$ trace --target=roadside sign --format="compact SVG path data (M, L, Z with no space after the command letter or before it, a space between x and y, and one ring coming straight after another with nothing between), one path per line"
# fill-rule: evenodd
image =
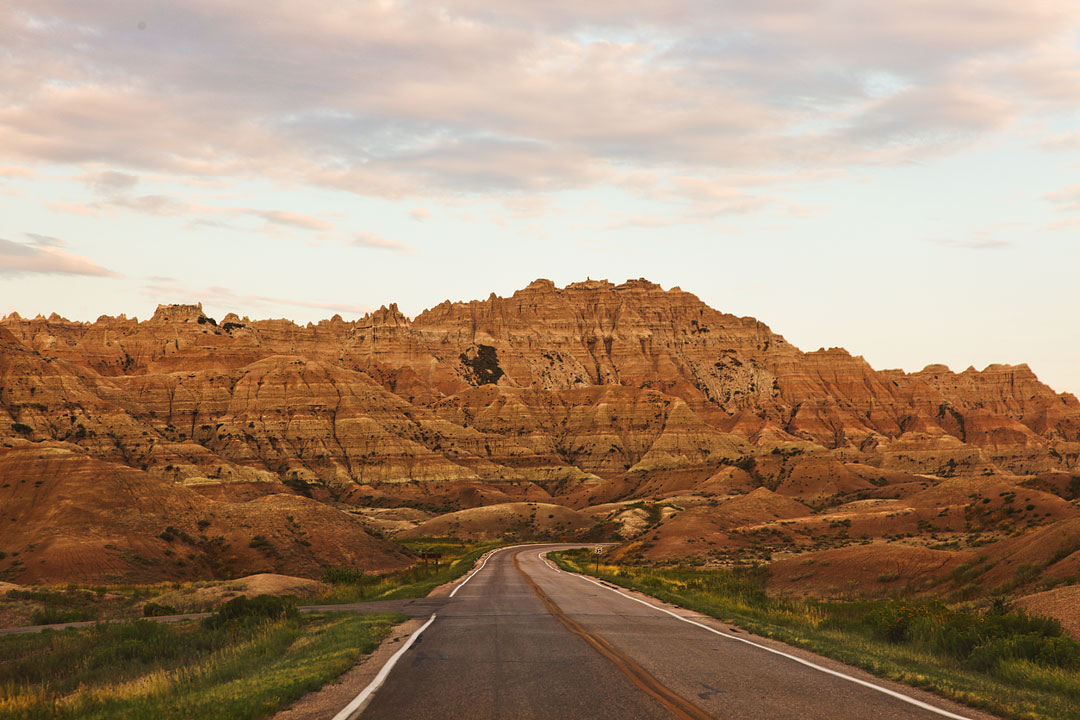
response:
M424 550L418 553L419 558L423 560L426 568L431 560L433 561L437 572L442 553Z
M603 546L596 546L594 549L594 553L598 555L603 553L605 549Z

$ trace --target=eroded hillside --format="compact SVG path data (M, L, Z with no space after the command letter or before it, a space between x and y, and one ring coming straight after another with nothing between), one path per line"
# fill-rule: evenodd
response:
M393 304L352 323L338 317L303 327L284 320L210 319L199 306L161 306L150 320L103 317L92 323L10 316L0 323L0 574L12 581L66 579L87 562L113 577L193 576L227 560L229 572L280 571L312 574L340 549L331 538L348 536L372 550L355 561L386 568L409 560L367 532L404 531L421 523L446 529L457 520L430 523L442 513L483 506L547 503L578 511L566 525L584 532L581 516L636 543L628 553L656 557L728 557L737 552L813 551L910 535L969 545L971 533L1021 533L1075 517L1080 471L1080 402L1041 384L1026 365L953 371L935 365L916 373L877 370L841 349L801 352L757 320L719 313L679 288L666 291L648 281L575 283L562 289L540 279L509 297L438 305L409 321ZM249 519L215 535L190 525L213 515ZM281 530L303 513L311 529L300 543ZM167 527L184 532L194 547L179 555ZM403 505L420 515L378 517ZM229 546L202 552L200 542ZM485 534L470 515L470 533Z

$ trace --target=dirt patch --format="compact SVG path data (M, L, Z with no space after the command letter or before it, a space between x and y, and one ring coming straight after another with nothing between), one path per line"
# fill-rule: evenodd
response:
M810 553L774 562L770 565L771 577L767 586L769 590L787 594L823 597L883 596L895 592L920 590L935 582L972 557L972 553L937 550L888 544L876 544L864 546L853 546Z
M1017 600L1015 604L1029 613L1053 618L1059 621L1069 634L1080 641L1080 585L1073 585L1030 595Z
M396 536L399 539L422 537L453 537L470 540L490 540L514 536L522 538L563 535L589 529L594 522L587 514L559 505L540 503L506 503L468 509L436 517Z
M174 607L183 612L201 612L240 595L251 597L263 594L280 596L285 595L309 595L324 591L328 588L324 583L308 579L269 573L264 573L228 581L201 583L171 591L153 599L153 602Z

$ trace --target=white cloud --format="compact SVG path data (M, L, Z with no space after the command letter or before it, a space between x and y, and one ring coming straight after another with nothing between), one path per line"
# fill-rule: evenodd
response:
M138 8L147 29L134 28L129 1L15 0L0 22L0 41L20 61L0 71L0 153L30 161L109 164L189 177L268 177L347 189L358 194L395 197L558 190L613 183L635 168L694 175L715 169L841 168L868 163L903 162L919 152L951 152L972 139L994 133L1038 103L1075 101L1079 70L1069 34L1080 26L1080 6L1070 0L1036 0L1022 4L1004 0L905 0L857 4L835 0L691 3L535 2L352 3L341 0L315 0L302 6L234 0ZM123 190L131 175L106 170L98 186Z
M87 258L72 254L62 249L63 241L56 238L28 233L31 243L22 243L0 238L0 276L7 276L27 274L52 274L106 277L119 277L116 273L100 266Z
M382 250L388 250L404 254L414 254L414 249L403 243L386 239L376 234L364 232L360 232L355 234L349 244L355 247L359 247Z
M127 0L13 0L0 16L0 44L21 61L0 67L0 154L21 164L56 163L77 166L96 199L55 197L51 208L89 216L129 211L188 219L187 227L239 227L245 214L265 221L253 231L298 230L331 234L336 224L323 217L249 207L222 209L198 194L256 179L291 188L333 189L412 204L411 218L424 221L432 207L478 197L533 207L487 218L494 223L533 218L544 201L566 190L613 188L664 204L650 220L637 208L608 227L701 223L734 216L814 217L825 208L792 202L789 194L837 175L885 164L904 164L962 152L1033 116L1073 108L1080 99L1080 53L1072 39L1080 28L1080 6L1072 0L893 0L883 3L813 0L612 2L446 0L433 3L314 0L301 6L245 0L204 0L136 8ZM161 192L146 192L141 177L172 184ZM132 13L145 18L145 30L132 25Z
M289 211L273 210L264 210L244 208L237 211L239 212L260 217L269 224L299 229L317 231L325 231L333 229L332 223L321 219Z
M0 166L0 177L7 178L31 178L35 176L34 172L26 168L14 166Z
M82 174L78 177L91 189L98 193L106 195L125 192L133 189L139 183L139 176L112 170Z
M1072 185L1061 190L1044 195L1044 198L1055 205L1055 209L1060 212L1071 212L1080 211L1080 185Z
M272 308L300 307L359 315L363 315L375 309L371 306L348 304L240 293L221 286L211 286L200 289L195 289L182 284L174 278L156 276L147 279L151 281L143 287L143 293L158 303L179 302L199 302L219 308L226 312L266 312Z
M24 233L24 236L31 240L36 246L55 247L62 247L68 244L62 239L50 236L27 232L29 233Z

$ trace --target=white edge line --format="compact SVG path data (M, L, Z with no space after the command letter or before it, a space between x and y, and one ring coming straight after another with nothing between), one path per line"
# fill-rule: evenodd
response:
M525 548L537 545L534 543L527 543L525 544L496 548L488 552L484 557L480 566L471 571L469 575L461 582L449 593L448 597L454 597L458 591L472 579L482 571L485 566L487 561L495 554L505 550Z
M435 621L437 614L433 613L427 621L411 635L405 645L397 650L380 670L376 676L349 704L334 716L331 720L350 720L357 711L362 708L374 693L385 681L391 671L400 658L413 644L420 635ZM482 571L489 558L500 551L530 546L526 544L493 549L485 555L481 564L450 592L448 597L454 597L458 591L474 577Z
M401 657L414 643L418 638L437 618L434 612L427 621L411 635L405 644L394 653L371 682L344 708L334 716L332 720L349 720L358 709L362 708L375 691L384 683L390 672Z
M478 574L486 565L486 563L491 556L503 548L500 548L492 551L486 554L480 566L474 570L470 572L470 574L450 592L448 597L454 597L459 590Z
M581 579L651 608L667 614L679 620L706 630L722 637L739 641L789 659L822 672L880 692L915 706L954 720L971 720L971 718L955 714L903 694L861 679L828 668L788 653L783 652L738 636L729 634L682 616L669 610L632 596L610 587L587 576L575 573L564 573Z
M435 621L437 613L433 613L427 621L411 635L406 643L393 654L380 670L376 676L351 702L334 716L331 720L349 720L370 698L383 684L391 671L400 658L414 643L419 636ZM448 594L452 598L457 592L485 567L488 559L497 552L519 546L511 546L493 550L485 555L482 563Z

